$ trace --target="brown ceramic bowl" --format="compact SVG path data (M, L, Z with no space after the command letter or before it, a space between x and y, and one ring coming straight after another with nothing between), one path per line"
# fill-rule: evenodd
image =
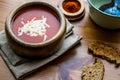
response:
M66 31L66 23L63 15L58 8L47 2L38 0L40 1L28 1L21 4L14 9L9 15L6 21L5 26L5 30L8 42L11 47L16 53L17 54L24 57L31 58L42 58L47 57L51 55L57 51L61 46L63 42L65 33ZM38 27L33 27L36 26Z

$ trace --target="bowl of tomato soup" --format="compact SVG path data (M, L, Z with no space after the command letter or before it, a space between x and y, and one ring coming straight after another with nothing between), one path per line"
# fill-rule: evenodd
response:
M8 42L11 47L16 53L17 54L24 57L33 58L43 58L51 55L57 51L61 46L63 42L65 33L66 31L66 25L65 20L63 15L57 7L52 5L53 4L43 1L42 1L38 0L40 1L29 1L22 3L14 9L13 9L9 15L6 20L5 26L5 30Z

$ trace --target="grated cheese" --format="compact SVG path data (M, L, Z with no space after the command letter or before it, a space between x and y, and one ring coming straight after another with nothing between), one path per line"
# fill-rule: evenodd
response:
M27 22L26 24L23 20L23 17L21 23L23 26L18 28L18 36L22 36L23 34L23 33L32 37L42 36L41 37L43 36L44 37L43 41L45 41L47 39L46 30L47 32L46 28L49 27L47 28L51 27L46 23L47 17L46 19L43 15L41 20L36 20L36 17L32 18L32 20L31 21L27 21Z

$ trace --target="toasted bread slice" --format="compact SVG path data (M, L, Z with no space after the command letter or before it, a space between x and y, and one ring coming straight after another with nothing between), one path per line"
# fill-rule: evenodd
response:
M111 62L115 62L118 66L120 63L120 49L118 48L116 48L112 46L107 42L99 41L94 41L90 43L88 47L91 52L92 50L92 54L99 57L103 58Z
M82 71L82 72L81 76L82 80L103 80L104 72L104 66L101 60L97 58L96 58L94 63L84 67Z

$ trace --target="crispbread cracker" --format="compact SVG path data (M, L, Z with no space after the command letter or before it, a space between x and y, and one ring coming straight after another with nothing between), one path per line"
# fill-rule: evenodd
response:
M81 76L82 80L103 80L104 72L104 66L101 60L97 58L96 58L94 63L84 67L82 71L82 72Z
M103 58L111 62L115 62L118 66L120 63L120 49L114 47L109 44L109 43L101 41L94 41L90 43L88 47L91 52L92 50L92 54L99 57Z

